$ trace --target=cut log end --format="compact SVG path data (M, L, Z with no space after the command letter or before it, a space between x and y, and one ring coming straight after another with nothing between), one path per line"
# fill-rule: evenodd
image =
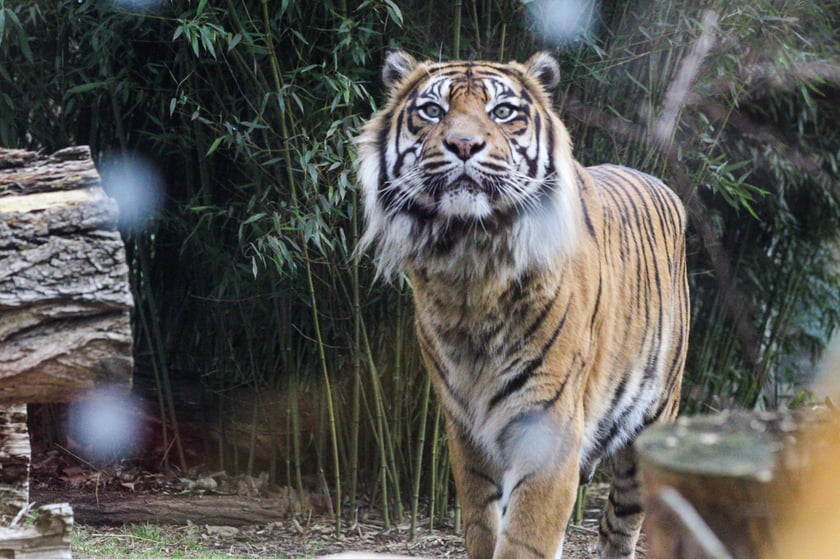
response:
M795 503L801 486L801 434L810 430L808 424L815 416L793 416L788 413L731 413L682 419L674 424L655 426L641 435L636 443L642 476L649 559L722 559L777 558L783 520Z
M27 411L25 403L6 406L0 405L0 525L6 525L14 519L20 511L28 507L29 493L29 470L31 458L30 444L27 423Z
M71 559L71 531L73 524L73 511L67 503L41 506L37 511L35 521L30 525L26 525L0 528L0 557L6 557L40 559Z

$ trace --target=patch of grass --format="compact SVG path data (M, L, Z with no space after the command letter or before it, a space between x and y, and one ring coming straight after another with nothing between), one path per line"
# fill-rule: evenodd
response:
M218 547L218 538L202 536L198 527L191 526L174 528L170 527L165 528L149 524L142 524L113 528L102 528L80 525L73 526L72 553L75 559L146 559L150 558L171 559L234 559L264 557L268 559L287 559L288 555L256 555L251 553L233 554L222 552L212 547Z

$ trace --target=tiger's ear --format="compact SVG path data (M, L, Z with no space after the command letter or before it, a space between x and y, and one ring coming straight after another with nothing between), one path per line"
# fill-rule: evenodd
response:
M535 54L525 63L526 73L542 85L548 91L553 90L558 84L560 80L560 70L559 65L555 57L547 51L542 51Z
M410 55L402 50L394 50L387 53L382 72L382 80L385 86L390 89L396 85L412 71L417 66L417 61Z

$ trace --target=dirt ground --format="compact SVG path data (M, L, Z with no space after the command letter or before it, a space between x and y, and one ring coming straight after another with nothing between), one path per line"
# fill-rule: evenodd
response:
M361 513L356 523L344 521L341 536L336 536L334 520L325 515L314 515L305 519L286 516L266 523L229 525L209 524L189 520L184 524L174 525L163 510L154 526L174 540L187 536L200 542L203 549L249 559L290 558L311 558L340 552L357 551L443 558L466 559L462 535L456 534L451 524L437 525L429 532L427 519L422 519L414 539L409 538L408 521L384 530L381 515L376 512ZM127 528L117 523L119 518L96 518L97 496L101 505L115 498L119 499L122 510L149 510L149 495L142 492L127 492L114 497L102 492L98 495L76 489L65 491L33 489L33 501L50 502L69 501L79 516L75 529L87 539L108 538L126 538ZM589 490L583 523L568 528L564 549L564 559L597 559L596 549L598 516L606 496L606 485L598 485ZM95 552L89 554L74 552L76 559L103 559ZM645 559L644 534L637 550L637 558ZM201 500L201 495L191 497L181 494L180 501Z
M316 489L307 496L309 514L289 515L297 503L288 491L267 485L267 476L233 478L220 473L165 476L139 464L122 461L96 469L64 449L45 449L36 444L33 448L30 500L41 504L69 502L73 508L76 525L74 529L82 539L94 542L89 551L73 553L77 559L114 559L97 551L96 541L137 540L125 523L148 524L177 540L181 536L187 536L209 551L250 559L308 558L349 551L358 551L442 558L466 559L462 536L456 533L451 522L437 523L430 531L428 518L421 514L416 536L410 539L408 518L385 530L381 510L369 505L359 509L356 522L344 520L340 537L335 534L335 525ZM567 559L595 559L598 520L607 496L607 484L594 484L588 488L583 521L567 530L563 557ZM637 558L645 559L643 534L637 550ZM141 551L130 556L159 557Z
M326 519L314 519L304 527L292 521L280 521L261 526L226 527L208 526L158 526L169 539L176 540L187 534L201 542L206 550L251 559L287 557L310 558L339 552L358 551L440 558L465 559L463 539L449 528L436 529L432 534L422 530L413 540L409 539L407 526L399 526L387 532L382 531L381 524L360 523L347 527L340 538L335 537L333 523ZM564 555L565 559L596 558L593 535L587 530L573 527L567 535ZM85 539L94 541L100 538L127 537L125 527L80 525L74 530L83 532ZM73 556L77 559L99 559L98 555L76 551ZM637 552L637 557L643 558L645 554Z

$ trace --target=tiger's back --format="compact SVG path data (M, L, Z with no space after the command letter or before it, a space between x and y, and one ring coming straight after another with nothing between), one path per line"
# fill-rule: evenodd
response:
M587 422L583 463L605 451L610 452L633 440L643 426L661 417L670 418L677 413L690 319L685 260L685 216L681 201L660 180L641 172L611 164L587 168L592 181L583 189L584 211L602 211L600 219L585 218L587 235L592 239L595 253L599 255L601 295L608 303L600 312L601 341L595 342L601 348L603 361L592 363L593 377L607 377L593 381L602 386L597 404L589 407L592 420Z
M568 133L551 109L547 90L556 85L558 69L552 58L540 53L523 65L474 62L418 63L401 52L388 59L383 76L391 88L390 104L367 124L359 141L360 175L368 224L363 244L376 244L382 272L406 271L411 279L416 309L416 329L423 356L446 416L452 467L464 516L466 544L470 559L561 556L564 531L580 479L588 479L601 456L611 453L614 485L602 522L602 558L632 556L642 517L631 442L645 425L676 414L688 329L688 304L684 257L684 213L678 199L660 181L637 171L608 165L584 169L572 159Z

